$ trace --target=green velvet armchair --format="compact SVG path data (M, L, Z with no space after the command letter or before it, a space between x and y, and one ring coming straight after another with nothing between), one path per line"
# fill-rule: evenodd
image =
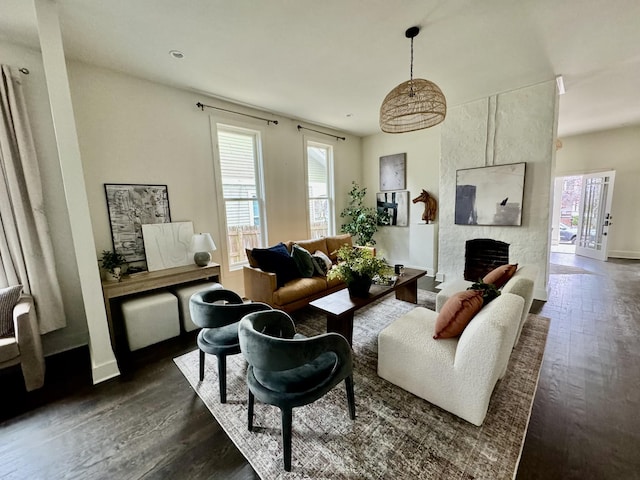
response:
M297 407L312 403L323 396L344 379L346 386L347 400L350 418L355 421L355 405L353 379L353 365L351 348L346 339L337 333L329 333L308 338L296 333L294 322L288 314L279 310L250 313L239 322L239 338L241 351L249 364L247 372L248 394L248 430L253 431L254 403L256 398L264 403L276 406L281 410L284 459L284 470L291 471L291 463L292 409Z

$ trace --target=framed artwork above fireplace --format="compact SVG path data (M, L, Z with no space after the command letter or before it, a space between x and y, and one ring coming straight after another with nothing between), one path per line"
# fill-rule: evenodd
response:
M499 225L520 226L522 222L522 211L526 162L518 163L456 170L456 179L455 225Z

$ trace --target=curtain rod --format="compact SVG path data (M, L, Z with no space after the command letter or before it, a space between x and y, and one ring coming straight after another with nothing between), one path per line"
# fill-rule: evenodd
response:
M252 118L264 121L269 125L271 122L278 126L278 121L264 118L244 113L230 110L208 105L199 102L195 105L203 111L205 107L235 114L241 115Z
M302 130L302 129L311 131L324 135L336 138L336 140L341 140L346 141L346 138L323 132L309 128L298 125L297 127L298 131Z

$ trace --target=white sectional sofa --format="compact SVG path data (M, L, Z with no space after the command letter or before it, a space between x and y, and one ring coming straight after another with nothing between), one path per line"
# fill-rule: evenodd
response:
M524 300L524 306L517 333L515 340L514 345L518 342L520 335L533 301L533 296L535 283L538 273L538 267L534 265L522 265L516 271L509 281L499 290L503 293L512 293L521 296ZM441 289L436 297L436 312L440 312L441 308L451 296L458 292L465 290L473 284L473 282L461 279L443 283L440 285Z
M379 333L378 340L378 372L379 376L477 426L482 424L487 412L490 398L497 381L503 376L517 335L525 301L521 296L510 293L503 293L485 307L473 318L459 337L434 340L437 313L422 307L418 307L399 318Z

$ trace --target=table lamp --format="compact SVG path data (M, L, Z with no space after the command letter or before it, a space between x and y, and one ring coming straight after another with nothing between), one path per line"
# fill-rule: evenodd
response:
M211 259L211 251L215 251L216 247L209 233L199 233L193 235L190 245L190 251L194 252L194 262L199 266L207 266Z

